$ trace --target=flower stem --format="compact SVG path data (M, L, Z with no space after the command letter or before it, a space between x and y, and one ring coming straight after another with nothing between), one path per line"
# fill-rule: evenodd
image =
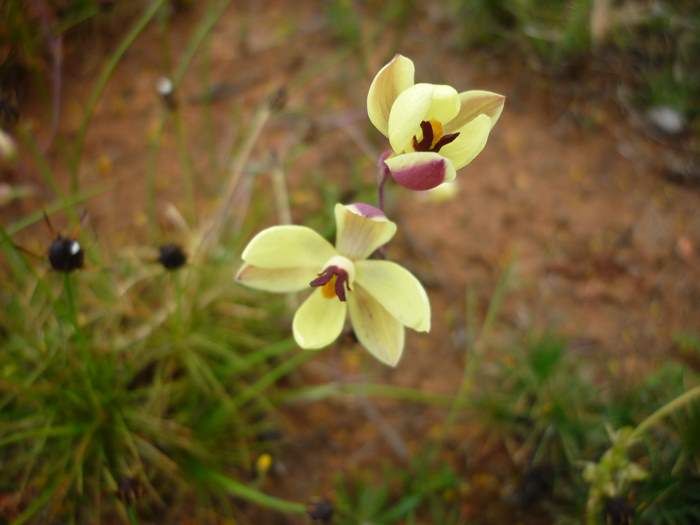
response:
M64 279L64 296L68 315L68 319L73 329L77 343L83 353L85 352L85 339L79 324L78 317L78 312L73 281L70 273L66 273L63 275Z
M144 11L134 24L105 64L85 104L85 111L79 127L74 154L71 160L70 171L70 187L72 195L79 192L79 170L88 126L103 92L112 74L123 56L139 35L145 28L161 7L165 4L165 0L154 0Z
M630 442L634 442L635 438L639 438L645 432L669 415L700 396L700 386L696 386L669 402L649 416L637 426L633 432Z
M285 174L280 160L275 154L273 157L274 166L271 172L272 184L278 216L280 224L292 224L292 219L290 205L290 201L287 187ZM287 308L290 313L296 311L300 303L299 299L299 295L295 293L287 295L286 300Z
M88 342L79 324L78 311L75 288L74 287L73 277L69 272L63 275L64 280L63 292L69 320L74 332L76 346L78 350L79 358L77 365L79 367L81 379L84 383L87 394L95 407L99 406L90 378L90 370L92 361L90 351L88 347Z
M237 497L264 507L288 514L302 514L306 513L306 507L304 504L275 497L259 491L226 475L216 472L207 472L207 480L229 493Z
M379 172L378 175L378 207L385 213L385 195L384 191L386 183L390 176L390 172L387 166L384 161L390 155L390 151L384 151L379 157L377 164Z

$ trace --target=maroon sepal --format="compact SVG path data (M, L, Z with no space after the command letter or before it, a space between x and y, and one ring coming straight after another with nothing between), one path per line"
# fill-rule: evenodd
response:
M425 191L436 187L444 181L446 170L445 159L435 159L430 161L413 165L409 167L394 171L391 171L391 175L396 182L402 186L415 191Z

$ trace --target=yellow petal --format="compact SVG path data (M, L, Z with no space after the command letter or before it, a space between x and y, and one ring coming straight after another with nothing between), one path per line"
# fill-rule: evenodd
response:
M309 283L317 276L318 269L311 267L283 268L263 268L244 263L236 275L236 280L242 284L257 289L266 291L284 293L300 291L309 287Z
M451 161L440 153L430 152L411 152L388 158L385 162L390 171L391 175L398 184L416 191L428 190L436 187L442 183L454 180L456 173Z
M369 119L378 130L387 137L388 131L388 120L391 108L398 95L414 84L415 67L411 60L404 56L398 54L377 73L370 86L367 99L367 108Z
M433 85L432 102L427 116L427 120L433 119L442 123L446 123L454 119L459 112L461 103L458 92L452 86L446 85Z
M356 285L348 298L348 304L351 322L355 333L360 343L376 358L387 365L394 366L398 363L402 353L404 344L404 326L395 318L378 302L358 285Z
M390 111L388 126L388 136L393 150L398 154L411 149L412 139L419 133L421 121L432 119L444 123L454 118L459 112L459 96L455 89L450 86L423 83L419 83L403 91L396 99Z
M488 138L491 128L491 120L486 114L481 114L469 122L458 130L460 134L454 141L440 149L440 153L451 160L455 170L458 170L470 163L483 149Z
M336 250L342 255L352 260L365 259L381 246L387 243L394 235L397 228L395 223L387 219L382 211L364 203L358 203L349 205L335 204L335 214L337 231L336 238Z
M431 323L431 313L429 299L423 287L416 277L400 265L390 261L382 260L366 260L356 262L356 274L355 281L393 316L404 325L417 331L429 332Z
M504 107L505 101L505 96L488 91L478 90L469 90L459 94L460 102L460 110L456 117L447 123L445 127L445 133L451 133L457 131L466 124L481 114L486 114L491 120L491 127L493 128L499 119Z
M341 332L346 318L347 306L346 302L342 302L335 298L326 298L319 287L312 293L297 310L293 320L293 333L295 340L300 347L306 349L317 349L327 346L337 339Z
M337 253L332 245L317 233L308 227L295 225L272 226L260 232L248 243L241 256L245 262L261 268L313 268L318 271L323 263Z
M431 84L419 83L403 91L397 98L391 108L388 123L388 137L393 150L397 153L401 153L408 149L413 137L420 128L420 122L425 120L432 102L433 87Z

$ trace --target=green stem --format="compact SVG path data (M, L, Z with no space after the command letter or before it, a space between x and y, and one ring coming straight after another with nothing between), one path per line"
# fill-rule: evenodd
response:
M633 431L626 442L626 446L629 447L637 443L644 433L648 431L667 417L682 407L700 397L700 384L675 398L657 410L641 422ZM586 510L586 525L594 525L599 523L600 508L601 502L600 498L591 486L589 493Z
M29 151L34 160L37 170L44 182L56 197L60 198L65 198L54 176L48 161L45 155L37 143L35 138L28 126L21 126L19 129L19 136L22 141Z
M213 27L223 14L232 0L222 0L217 3L210 4L206 13L197 27L195 33L192 37L172 78L175 87L177 87L182 79L200 45L202 44Z
M29 214L23 218L7 226L6 231L8 235L13 236L22 230L44 220L44 215L51 215L56 212L71 208L77 204L87 201L112 189L118 181L114 181L109 183L66 198L57 200L45 207Z
M172 75L173 89L175 94L197 51L231 2L231 0L219 0L219 2L211 2L189 41L176 69ZM147 172L146 176L147 208L152 239L157 235L155 185L158 163L158 155L161 147L162 137L171 114L169 110L164 109L161 114L160 120L156 131L150 141ZM164 41L166 45L166 55L170 52L166 37ZM181 135L178 130L178 141L181 142Z
M130 505L126 507L126 511L129 521L130 525L138 525L139 521L136 514L134 507Z
M184 325L185 317L184 319L183 292L183 286L179 274L181 272L174 272L169 275L171 279L174 287L176 304L175 316L174 317L176 324L174 331L177 336L178 341L182 340L186 331L186 327Z
M64 273L64 292L70 321L78 339L82 339L80 328L78 322L77 310L73 282L70 273Z
M218 205L211 217L203 226L198 244L193 255L193 260L197 259L207 252L210 247L218 242L222 231L234 203L240 181L246 164L261 133L272 113L268 100L258 108L249 127L249 134L236 157L231 164L228 182Z
M660 422L665 418L683 406L691 402L696 398L700 398L700 385L682 394L654 412L638 425L633 432L630 438L630 443L641 437L641 435Z
M287 404L316 402L334 397L340 397L362 395L384 399L390 399L439 406L448 406L452 397L440 394L423 392L412 388L381 384L349 383L328 383L287 391L279 396L278 401Z
M510 261L503 271L490 302L487 313L478 335L471 346L472 350L471 355L467 356L459 389L450 408L444 427L443 436L447 436L455 422L459 411L463 408L469 393L473 385L475 376L481 364L484 351L483 347L498 313L500 309L511 279L513 265ZM474 310L474 297L467 294L466 307L467 313Z
M274 497L266 494L248 486L220 473L211 473L207 475L208 480L236 497L252 502L258 505L285 513L292 514L303 514L307 512L306 505Z
M174 110L176 133L176 137L181 164L183 172L183 181L188 207L188 218L190 223L194 223L196 216L196 199L194 181L195 176L194 167L191 156L189 153L186 129L182 116L181 109L177 106Z
M90 370L92 361L86 337L79 324L77 303L72 274L64 273L64 293L68 311L70 323L72 324L75 334L76 345L79 352L79 359L78 366L81 370L81 376L85 386L87 394L95 407L99 407L99 403L96 397L90 378Z
M310 351L301 351L286 361L274 368L264 375L256 382L240 393L233 401L239 406L248 401L258 396L269 387L281 378L287 375L307 361L314 357L316 354Z
M153 135L148 139L148 152L145 182L146 186L147 203L146 203L149 231L152 242L156 240L158 235L157 206L156 194L157 158L160 151L161 141L164 131L167 112L165 110Z
M75 152L70 172L71 193L79 191L79 171L84 145L86 133L97 104L108 82L122 57L138 36L145 28L166 0L154 0L137 20L104 66L88 98L84 115L79 128Z

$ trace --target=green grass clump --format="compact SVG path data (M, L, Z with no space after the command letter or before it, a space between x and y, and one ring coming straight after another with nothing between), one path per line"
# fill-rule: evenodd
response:
M386 466L380 480L366 475L347 475L337 483L336 499L337 523L471 523L476 508L484 520L498 522L506 516L517 516L525 523L655 523L692 525L700 518L700 399L699 376L681 364L670 363L640 380L623 384L577 357L565 338L548 335L536 336L499 353L499 357L479 368L479 386L467 401L458 417L477 430L477 438L464 441L450 439L423 443L409 465ZM482 478L489 486L480 488Z
M513 501L519 507L545 509L553 520L575 519L588 514L589 523L609 521L616 505L644 523L658 523L657 519L675 505L685 505L686 511L675 514L676 519L667 523L694 523L697 496L694 488L700 477L700 431L697 400L685 402L663 419L649 414L658 414L698 383L698 376L680 363L669 363L638 382L618 382L618 378L577 356L564 339L545 335L533 339L507 353L485 380L484 387L474 403L478 416L490 427L489 434L511 451L517 481ZM623 447L616 463L597 463L605 469L616 464L612 477L619 476L631 464L637 465L645 474L633 482L605 487L605 499L591 517L590 499L597 486L584 476L584 464L595 465L624 434L625 429L635 429L635 438ZM546 468L551 482L534 498L522 498L532 468Z
M462 25L461 37L463 45L470 46L502 43L520 50L526 50L546 64L557 65L585 54L590 50L589 14L592 4L591 0L561 0L553 1L532 0L504 1L460 0L454 4Z
M453 504L460 486L460 481L451 468L447 465L437 468L428 461L426 456L421 455L410 465L403 469L387 467L382 474L381 480L366 476L353 480L339 478L336 488L336 501L337 519L333 522L340 525L362 523L372 523L378 525L387 525L403 523L438 523L447 525L460 523L458 510Z
M135 255L105 254L93 244L86 268L67 275L45 270L45 264L26 259L7 242L2 245L13 270L4 267L0 297L0 437L1 493L12 495L16 504L2 516L13 523L33 522L94 523L117 517L154 519L168 509L193 505L194 514L207 507L217 509L221 516L236 515L237 503L228 497L233 495L288 512L303 512L303 506L274 499L256 491L251 473L257 457L271 446L260 437L276 425L272 395L280 392L274 384L312 354L300 353L286 334L286 327L272 320L284 315L282 302L266 300L264 308L232 281L237 255L235 242L216 250L208 260L171 272Z

